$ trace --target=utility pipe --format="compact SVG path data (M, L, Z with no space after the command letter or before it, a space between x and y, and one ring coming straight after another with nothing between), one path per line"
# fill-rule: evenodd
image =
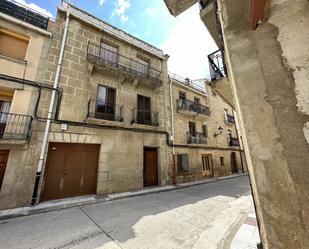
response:
M50 129L51 121L55 107L55 100L57 91L53 90L52 92L51 99L49 107L48 116L46 123L40 154L35 180L34 188L33 191L31 205L33 205L37 204L39 199L38 196L38 192L41 179L41 174L43 166L43 164L45 160L45 153L48 141L49 129ZM56 72L53 88L56 89L58 88L60 76L64 54L65 45L67 37L69 22L69 14L67 11L66 15L66 19L62 41L59 57Z
M176 184L176 166L175 149L175 139L174 134L175 136L174 123L174 109L173 104L172 87L173 80L171 77L169 86L170 98L171 114L172 138L172 150L173 168L173 184Z

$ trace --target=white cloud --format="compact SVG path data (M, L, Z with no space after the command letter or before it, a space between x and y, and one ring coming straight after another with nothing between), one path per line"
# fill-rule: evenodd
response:
M118 15L123 23L127 22L129 18L127 15L125 15L126 10L131 7L131 5L130 0L117 0L116 8L112 14L113 17L115 14Z
M42 8L36 4L34 3L28 3L24 0L15 0L15 2L19 3L32 9L42 14L50 17L53 18L53 16L51 12L43 8Z
M193 79L208 78L209 74L209 69L207 55L218 49L200 18L198 5L195 5L176 18L175 23L170 32L168 37L160 47L166 53L170 55L168 62L169 71L177 74L185 78L187 77Z
M99 5L102 6L103 6L104 2L104 0L99 0Z

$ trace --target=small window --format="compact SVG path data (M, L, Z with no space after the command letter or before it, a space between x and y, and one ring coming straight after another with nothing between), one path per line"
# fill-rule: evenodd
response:
M200 104L200 99L196 97L194 97L194 103L198 105Z
M212 156L210 155L202 155L202 159L203 171L211 171L212 169Z
M189 124L189 132L191 136L195 137L196 135L196 131L195 124L196 123L192 122L187 123Z
M27 50L29 41L29 37L26 37L15 33L5 29L0 28L0 54L9 57L20 60L25 60Z
M187 172L189 171L189 167L188 154L178 154L177 157L177 171L180 172Z
M203 134L205 138L208 138L208 126L207 125L203 125L202 128Z
M179 99L184 100L185 102L186 98L186 93L179 91Z
M224 157L220 157L220 165L223 166L225 165L225 159L224 161L225 158Z

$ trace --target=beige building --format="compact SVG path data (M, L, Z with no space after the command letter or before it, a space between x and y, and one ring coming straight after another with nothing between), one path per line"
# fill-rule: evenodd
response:
M308 64L309 52L309 29L309 3L305 0L286 1L278 0L209 0L202 0L201 5L201 16L208 29L224 53L228 69L229 81L233 92L241 130L245 134L244 141L253 193L257 210L257 216L260 222L260 229L263 248L289 249L293 248L302 249L309 249L309 182L308 119L309 108L308 104L309 68ZM197 0L178 1L172 0L165 0L171 12L176 15L184 11L188 6L198 2Z
M49 86L39 85L34 81L42 81L42 77L40 60L47 56L48 48L51 38L51 33L47 31L48 18L11 2L1 0L0 5L0 208L16 207L25 204L20 202L22 198L24 188L33 182L33 176L28 174L29 160L27 153L35 116L36 103L43 88L48 90ZM28 18L24 18L27 14Z
M189 79L182 79L180 76L170 75L171 95L171 118L173 142L174 147L173 152L175 156L176 180L178 182L184 182L204 179L207 177L220 176L243 172L246 170L245 162L241 156L238 135L235 124L234 110L230 104L222 98L218 92L212 89L211 84L205 80L190 81Z
M122 31L65 2L59 6L56 19L52 20L12 2L5 1L0 3L1 26L0 31L0 88L1 114L0 118L1 148L1 174L0 209L14 208L47 201L79 196L101 196L111 193L131 191L149 187L202 179L206 177L226 175L243 171L243 161L240 155L241 149L235 124L235 114L229 101L223 99L218 91L213 91L208 81L193 82L168 76L167 69L168 56L159 49ZM13 14L18 9L18 15Z

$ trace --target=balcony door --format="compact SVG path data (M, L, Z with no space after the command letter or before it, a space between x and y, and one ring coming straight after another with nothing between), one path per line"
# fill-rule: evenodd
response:
M7 101L0 100L0 138L3 138L4 132L5 134L5 129L8 121L8 117L11 105L11 102Z
M151 125L152 122L151 117L151 98L145 96L139 95L137 97L137 123L141 124L150 125Z
M100 119L111 120L115 120L116 109L115 106L115 93L116 93L115 89L100 85L99 84L98 89L96 104L96 110L95 117Z
M104 61L104 63L108 63L113 65L117 65L118 63L118 48L105 43L101 41L100 48L100 59Z
M195 137L196 136L196 132L195 123L193 122L189 122L189 132L192 137Z

